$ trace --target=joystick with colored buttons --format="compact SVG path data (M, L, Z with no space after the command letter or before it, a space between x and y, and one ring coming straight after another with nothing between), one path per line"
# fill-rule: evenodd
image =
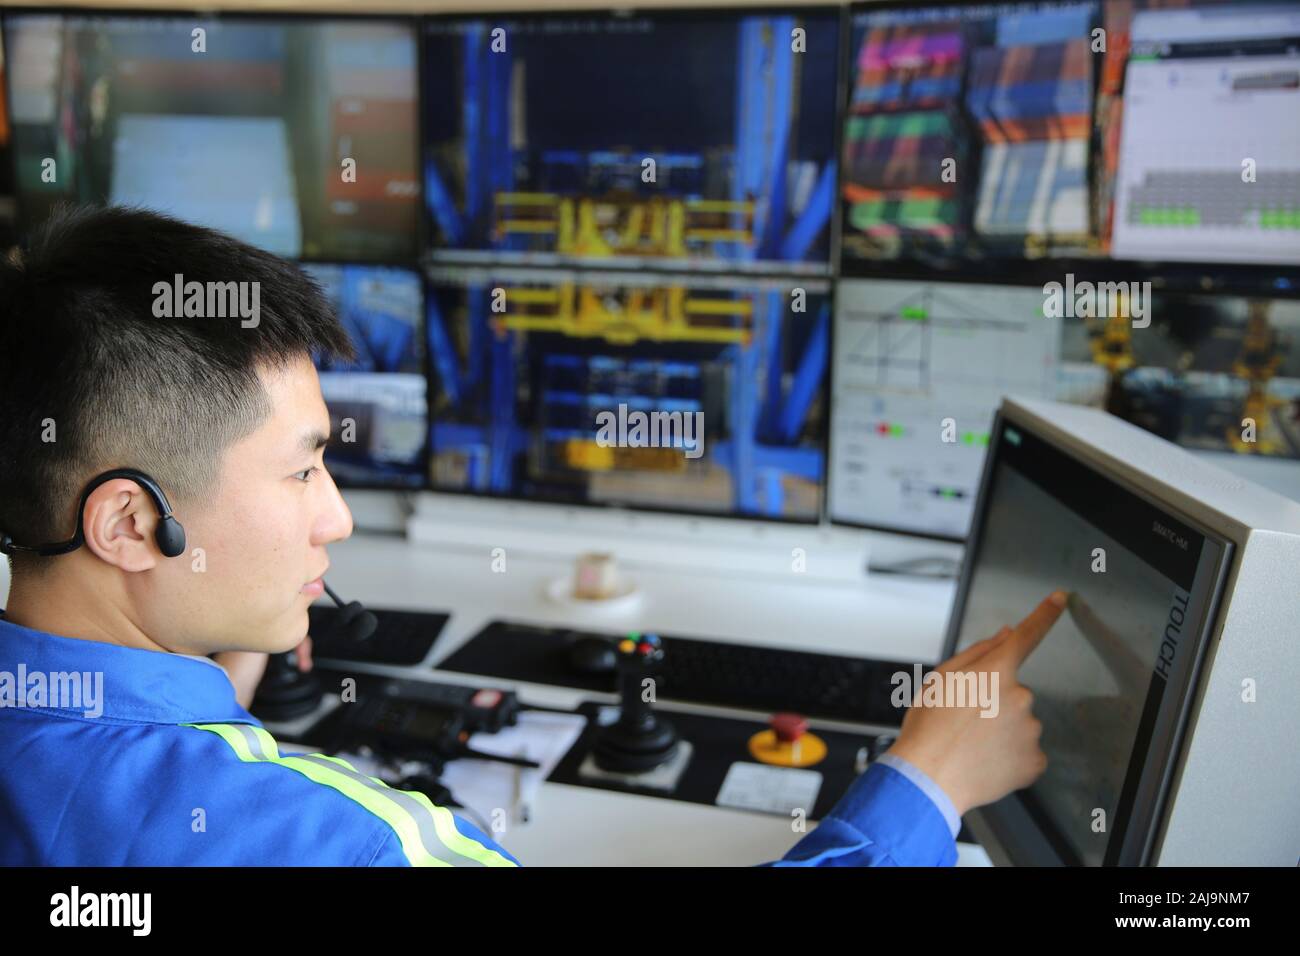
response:
M644 773L662 765L676 756L679 736L671 724L656 715L651 704L644 696L644 681L658 673L664 659L664 650L658 635L632 632L616 645L617 660L616 665L621 703L621 714L616 722L598 730L593 752L597 766L611 772Z

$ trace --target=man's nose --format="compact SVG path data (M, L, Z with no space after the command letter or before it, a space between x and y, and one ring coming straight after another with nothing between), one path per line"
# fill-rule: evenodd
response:
M329 473L323 469L325 478L328 485L326 489L324 510L315 524L317 544L324 544L345 539L350 536L353 530L353 520L350 510Z

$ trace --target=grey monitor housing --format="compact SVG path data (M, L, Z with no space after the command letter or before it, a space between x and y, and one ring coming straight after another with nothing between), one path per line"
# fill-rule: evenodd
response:
M1168 733L1154 735L1145 754L1137 747L1128 774L1142 773L1141 785L1126 780L1136 794L1132 816L1139 825L1127 834L1126 847L1106 862L1163 865L1296 865L1300 858L1300 504L1253 484L1101 410L1047 401L1005 398L1001 406L985 464L972 532L947 632L945 658L956 650L980 543L1004 422L1023 430L1220 544L1214 594L1207 596L1208 612L1166 720ZM1041 812L1036 815L1023 790L966 816L971 829L997 864L1048 864L1066 862L1052 848Z

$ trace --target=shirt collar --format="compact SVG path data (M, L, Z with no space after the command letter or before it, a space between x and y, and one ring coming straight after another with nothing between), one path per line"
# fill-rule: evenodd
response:
M7 672L16 682L20 671L27 673L29 687L33 673L49 674L56 672L102 675L101 717L124 720L171 724L192 723L259 723L239 703L225 669L208 658L134 648L56 635L27 628L5 620L0 610L0 672ZM77 716L85 716L84 707L46 707L41 709Z

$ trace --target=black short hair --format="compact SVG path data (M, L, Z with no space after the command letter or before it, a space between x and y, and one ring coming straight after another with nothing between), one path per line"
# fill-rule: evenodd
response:
M196 500L213 490L224 450L265 423L272 409L258 373L302 356L351 359L354 347L319 287L296 264L213 230L140 208L87 205L60 207L0 269L0 528L24 545L68 539L75 532L77 499L92 476L110 468L135 467L154 477L174 503ZM257 325L235 316L161 318L155 315L156 283L172 283L178 274L188 283L259 283ZM10 562L15 574L52 559L14 555Z

